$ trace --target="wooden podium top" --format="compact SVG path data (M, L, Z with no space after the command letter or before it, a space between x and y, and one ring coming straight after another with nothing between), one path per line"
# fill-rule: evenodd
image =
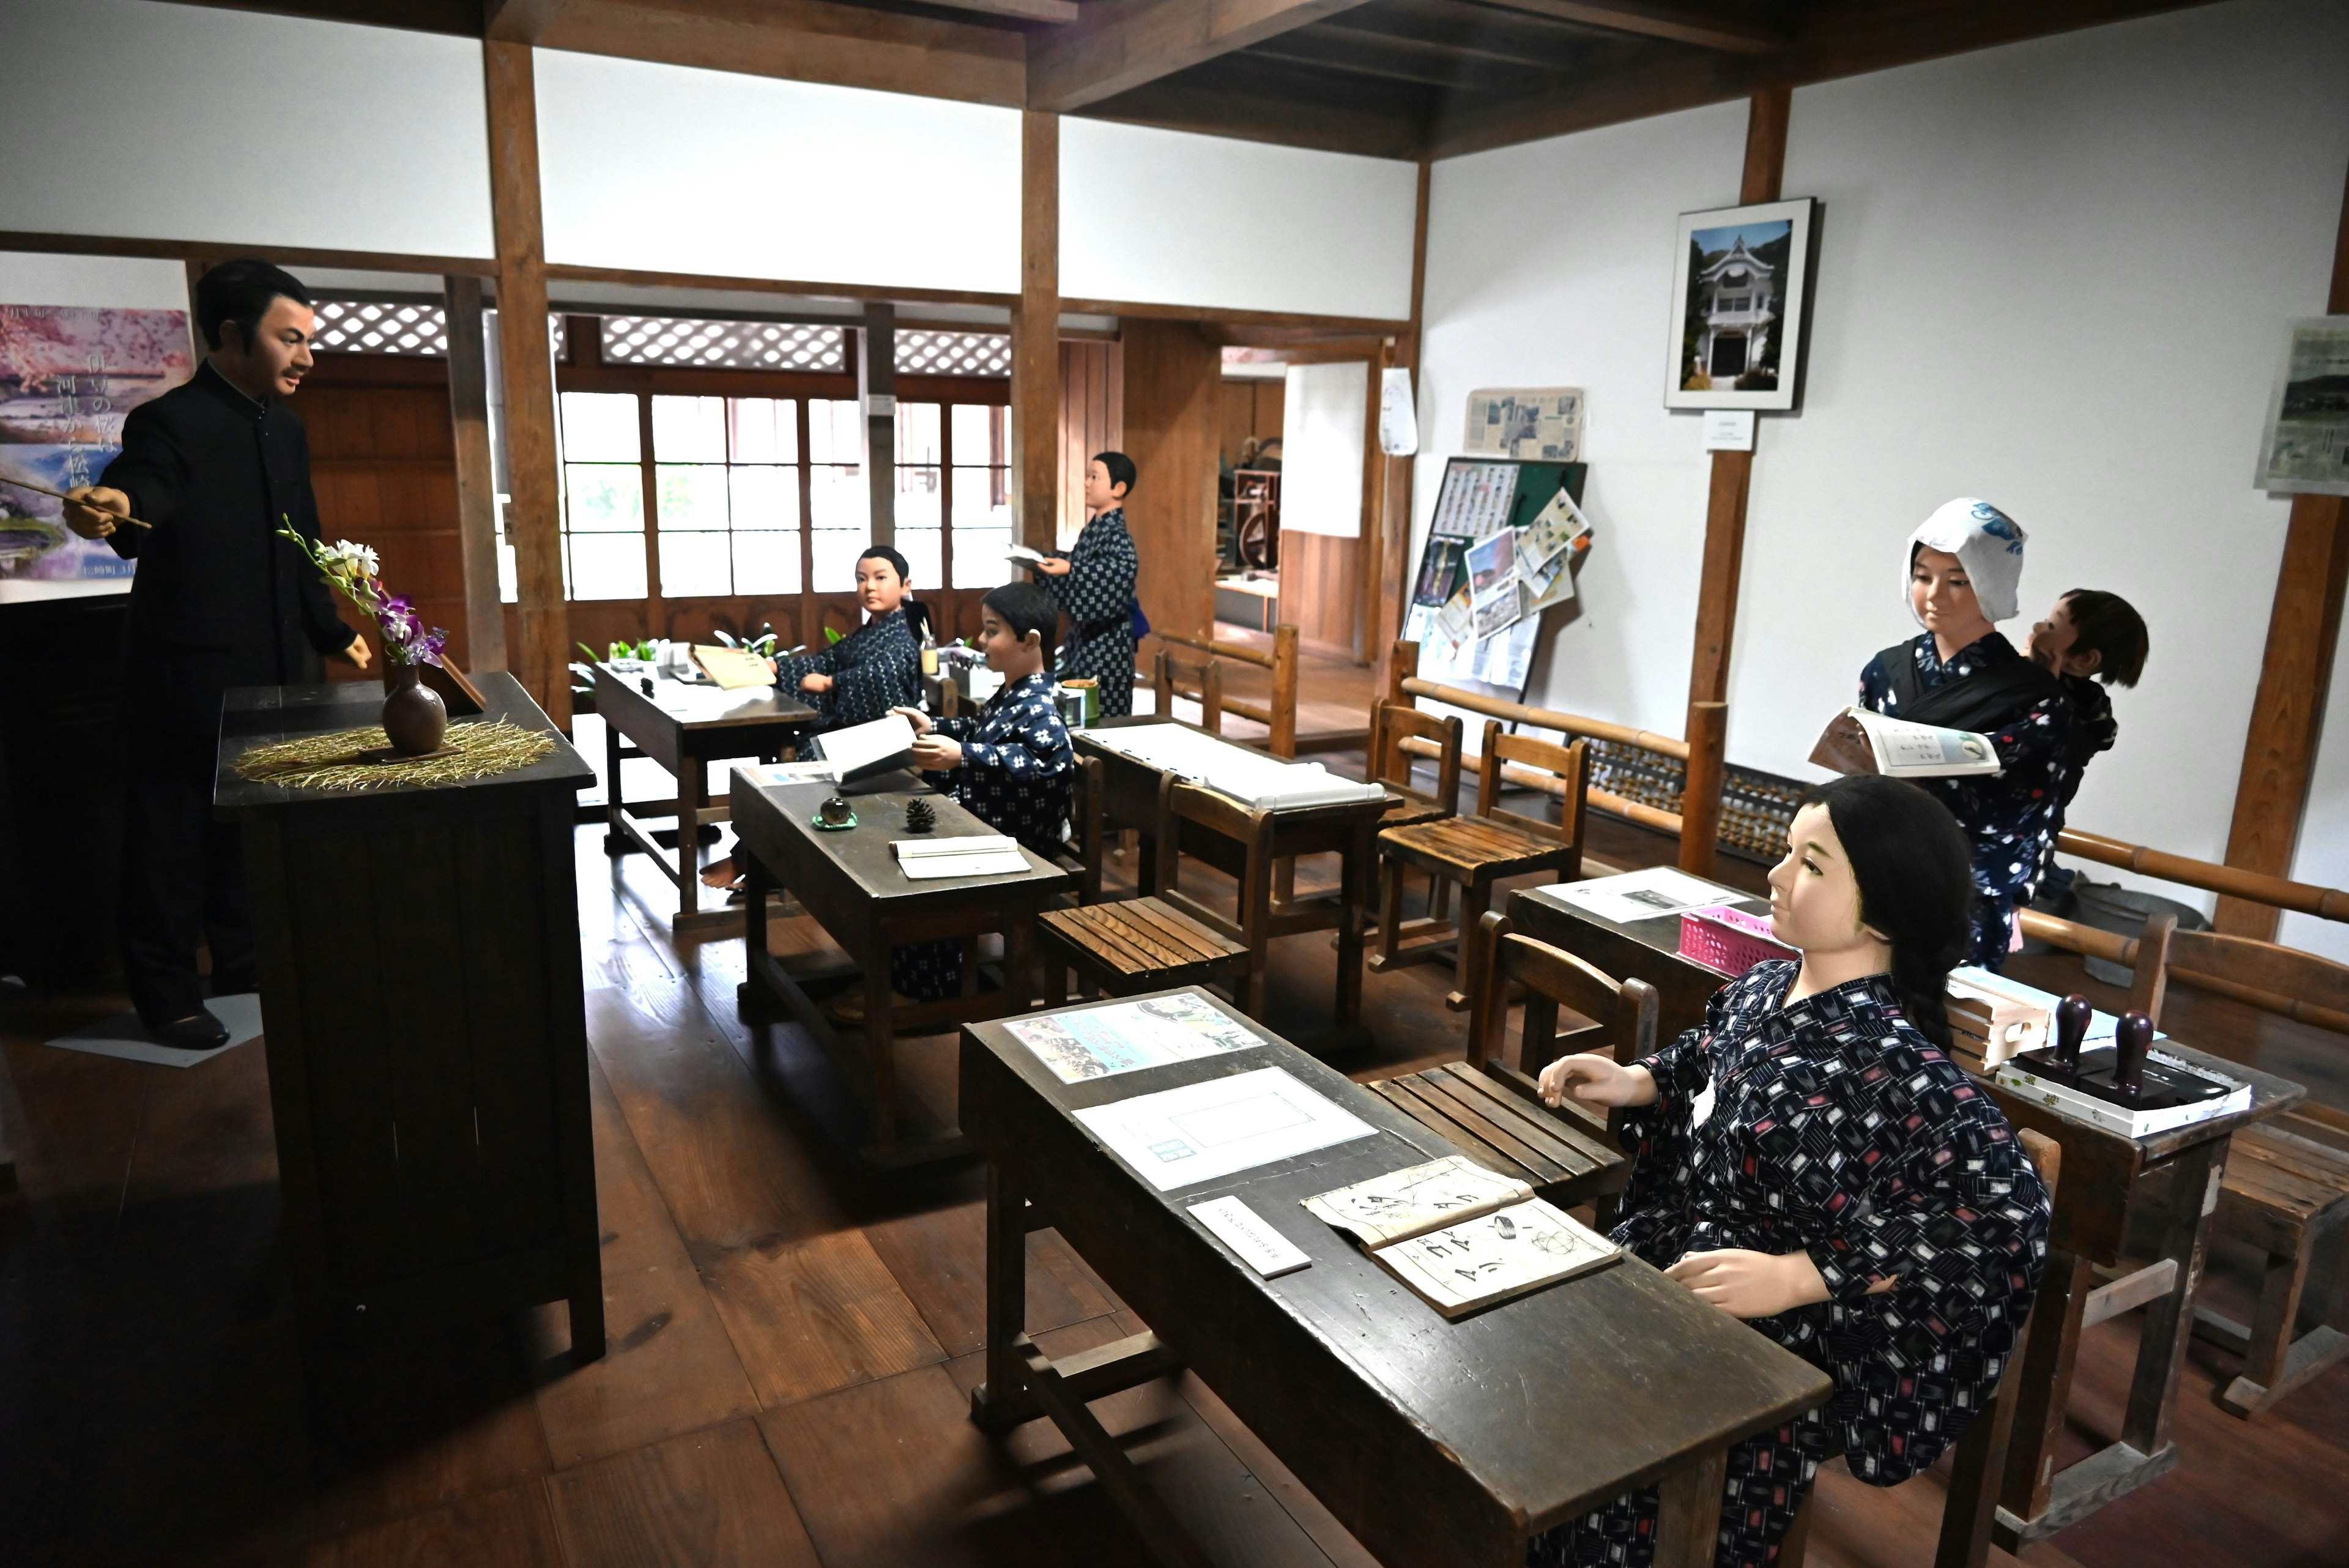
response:
M484 700L484 712L450 723L501 720L550 735L556 742L554 751L530 765L490 777L443 783L400 784L357 791L296 789L244 779L234 771L234 762L251 749L300 737L374 724L379 721L384 692L375 682L366 681L233 689L226 693L216 767L214 802L217 812L242 814L302 804L373 801L465 792L555 787L573 793L594 783L594 772L510 672L490 671L471 675Z

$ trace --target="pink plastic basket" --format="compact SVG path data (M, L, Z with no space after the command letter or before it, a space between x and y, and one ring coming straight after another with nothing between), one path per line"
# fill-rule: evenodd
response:
M1740 976L1755 964L1769 959L1799 957L1798 951L1771 937L1769 919L1725 906L1713 906L1682 912L1679 952L1732 978Z

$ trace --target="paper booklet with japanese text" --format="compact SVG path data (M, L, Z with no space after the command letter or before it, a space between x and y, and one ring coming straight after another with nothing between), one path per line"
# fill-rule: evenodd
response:
M1450 1320L1606 1265L1622 1255L1622 1249L1534 1195L1531 1188L1456 1156L1393 1172L1303 1200L1308 1210L1359 1241L1375 1261Z
M1873 773L1905 778L1997 774L2003 770L1988 736L1894 719L1857 707L1848 707L1829 723L1808 759L1813 763L1845 774Z

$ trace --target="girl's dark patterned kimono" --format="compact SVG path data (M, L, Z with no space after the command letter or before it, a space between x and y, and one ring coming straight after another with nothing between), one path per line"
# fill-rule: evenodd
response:
M1749 1325L1832 1375L1836 1390L1826 1406L1730 1449L1716 1568L1761 1568L1772 1559L1822 1459L1842 1454L1861 1480L1889 1487L1930 1466L1995 1389L2044 1269L2049 1198L2007 1124L1983 1093L1900 1014L1887 975L1866 976L1781 1008L1800 965L1778 960L1760 964L1714 995L1705 1023L1647 1060L1659 1097L1619 1120L1633 1168L1616 1239L1661 1268L1692 1251L1742 1248L1776 1254L1806 1250L1831 1296ZM1659 1495L1651 1487L1534 1541L1528 1563L1650 1564ZM1697 1126L1696 1101L1710 1085L1711 1113ZM1898 1276L1889 1292L1867 1294L1872 1279Z
M2072 706L2070 736L2064 763L2058 803L2042 862L2040 886L2059 901L2069 897L2075 873L2056 864L2054 839L2064 828L2070 805L2083 782L2087 763L2116 743L2117 727L2107 691L2094 678L2065 675L2060 680ZM2044 892L2035 901L2049 904L2051 895Z
M1067 810L1076 763L1066 729L1054 703L1052 676L1040 672L1006 684L976 716L935 721L933 732L961 743L963 763L939 781L943 790L977 816L1040 856L1050 856L1063 848ZM962 944L958 941L928 941L897 948L893 956L892 984L900 994L922 1000L953 994L961 986Z
M1860 704L1888 716L1988 734L2004 771L1996 775L1916 780L1947 805L1971 840L1977 898L1972 963L1996 971L2009 952L2017 905L2028 902L2061 819L2064 781L2073 729L2071 701L2056 678L2016 650L2002 634L1992 631L1943 663L1930 631L1878 653L1861 673Z
M777 690L809 703L821 714L820 729L835 729L878 720L894 706L917 706L921 703L920 649L904 607L873 618L824 650L778 661ZM822 694L800 691L799 680L811 672L833 676L833 687Z
M1066 556L1072 567L1066 576L1037 575L1037 579L1072 622L1072 631L1062 648L1058 667L1061 677L1090 677L1098 682L1102 717L1130 715L1136 654L1132 618L1139 558L1122 508L1112 508L1090 519Z

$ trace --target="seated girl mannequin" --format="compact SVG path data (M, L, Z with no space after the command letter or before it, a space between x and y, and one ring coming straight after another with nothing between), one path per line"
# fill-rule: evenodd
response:
M876 545L865 550L856 562L856 595L868 618L854 631L821 651L771 661L780 691L797 694L819 712L812 732L873 722L900 705L917 705L921 702L920 647L922 607L911 598L906 561L895 548ZM740 888L742 871L730 854L711 863L702 873L703 881L711 887Z
M1868 774L1827 784L1795 815L1787 855L1770 874L1773 932L1803 958L1762 962L1713 997L1704 1025L1636 1064L1589 1054L1561 1057L1540 1075L1544 1097L1631 1110L1617 1125L1633 1168L1614 1238L1714 1305L1832 1375L1828 1404L1730 1449L1716 1568L1769 1563L1824 1459L1841 1454L1862 1481L1889 1487L1930 1466L1995 1389L2044 1266L2047 1193L1999 1110L1948 1057L1942 984L1969 941L1970 860L1965 837L1942 806L1911 784ZM1659 1493L1652 1486L1533 1541L1528 1563L1651 1563Z
M1921 723L1988 735L2003 770L1998 774L1919 781L1951 810L1970 839L1977 900L1970 962L1996 971L2018 940L2014 909L2028 900L2059 820L2060 788L2070 739L2071 704L2055 677L2015 649L1992 623L2013 618L2026 535L2011 519L1985 502L1961 498L1940 507L1910 536L1903 595L1923 634L1878 653L1861 673L1859 701L1873 711Z

